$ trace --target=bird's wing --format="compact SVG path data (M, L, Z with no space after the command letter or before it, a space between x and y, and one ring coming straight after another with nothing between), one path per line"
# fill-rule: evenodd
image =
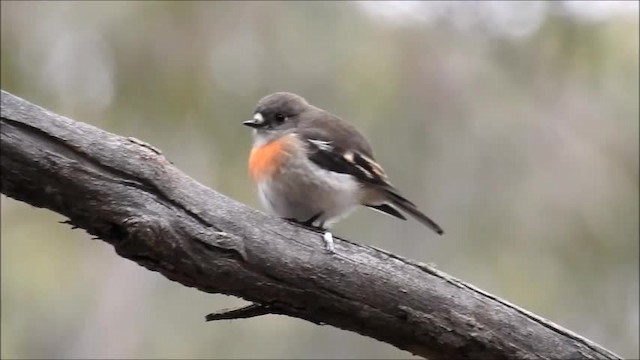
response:
M320 109L314 109L305 114L306 120L299 125L298 130L303 137L310 139L315 139L325 141L330 141L333 147L345 150L352 150L373 159L373 151L367 139L350 123L339 118L338 117ZM327 134L328 129L330 129L331 135Z
M356 178L360 182L373 187L385 193L385 197L394 202L400 202L409 206L416 207L412 202L407 199L387 180L387 176L383 169L379 164L369 157L353 149L346 149L333 145L334 141L319 139L317 135L316 137L305 137L304 139L307 145L309 159L317 165L324 169L335 172L349 174Z
M374 160L370 146L364 137L347 123L338 121L332 124L332 136L330 137L323 131L316 127L299 128L299 134L307 145L309 159L317 165L327 170L352 175L355 179L380 191L393 206L393 213L379 209L397 217L395 208L399 208L408 213L440 235L444 232L437 224L418 209L415 204L407 199L388 181L385 173L381 166Z
M312 118L299 128L298 132L307 145L309 159L317 165L327 170L352 175L358 180L366 184L382 186L390 186L385 173L381 166L375 162L370 144L358 130L349 123L326 112ZM331 136L327 134L327 129L331 129Z
M366 184L381 186L390 186L383 169L374 160L354 149L346 149L336 145L335 141L325 140L327 137L317 136L310 136L303 139L307 146L309 159L321 168L331 171L351 175L359 181Z
M310 160L320 167L330 171L341 173L350 174L359 181L366 184L383 186L389 185L386 179L386 175L380 166L372 160L356 151L343 149L338 147L332 146L330 142L314 139L308 139L307 142L309 151L308 154Z

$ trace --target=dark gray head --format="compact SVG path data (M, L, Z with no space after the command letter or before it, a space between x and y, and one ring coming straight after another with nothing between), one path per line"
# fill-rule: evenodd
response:
M243 122L244 125L254 128L259 132L274 130L284 130L296 127L298 123L298 116L307 110L311 108L307 101L302 97L292 93L282 92L277 92L264 97L259 101L255 110L253 119Z

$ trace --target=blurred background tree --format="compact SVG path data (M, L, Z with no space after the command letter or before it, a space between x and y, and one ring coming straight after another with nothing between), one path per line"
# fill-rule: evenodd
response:
M369 211L360 211L336 227L337 234L429 263L592 339L627 358L638 358L639 110L638 2L247 2L1 2L1 88L54 111L122 135L137 137L163 150L166 156L195 179L255 208L259 205L245 171L251 133L239 124L250 117L258 98L275 91L292 91L356 124L370 138L393 182L447 230L444 239L435 236L415 222L400 222ZM56 222L64 219L50 211L34 208L2 196L2 249L1 356L10 358L406 358L412 355L359 335L280 316L230 322L204 323L203 316L214 309L241 304L241 300L182 287L115 255L107 243L87 241L87 234Z

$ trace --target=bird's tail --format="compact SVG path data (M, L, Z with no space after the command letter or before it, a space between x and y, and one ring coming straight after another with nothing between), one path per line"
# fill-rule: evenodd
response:
M394 206L407 213L423 224L425 225L440 235L445 234L441 227L432 220L418 209L415 204L408 200L398 193L396 189L390 187L385 189L384 188L385 195Z

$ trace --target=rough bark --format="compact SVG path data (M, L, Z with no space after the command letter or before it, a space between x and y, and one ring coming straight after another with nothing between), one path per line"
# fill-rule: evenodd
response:
M156 149L138 140L112 134L85 123L77 122L45 110L3 91L1 117L1 191L6 195L34 206L48 208L69 218L69 223L113 245L118 254L184 285L207 292L235 295L257 304L244 309L210 315L209 319L241 318L270 313L283 314L360 333L428 358L521 359L615 359L619 357L598 345L533 314L430 267L375 248L336 238L336 255L325 252L320 234L251 209L200 184L177 169Z

